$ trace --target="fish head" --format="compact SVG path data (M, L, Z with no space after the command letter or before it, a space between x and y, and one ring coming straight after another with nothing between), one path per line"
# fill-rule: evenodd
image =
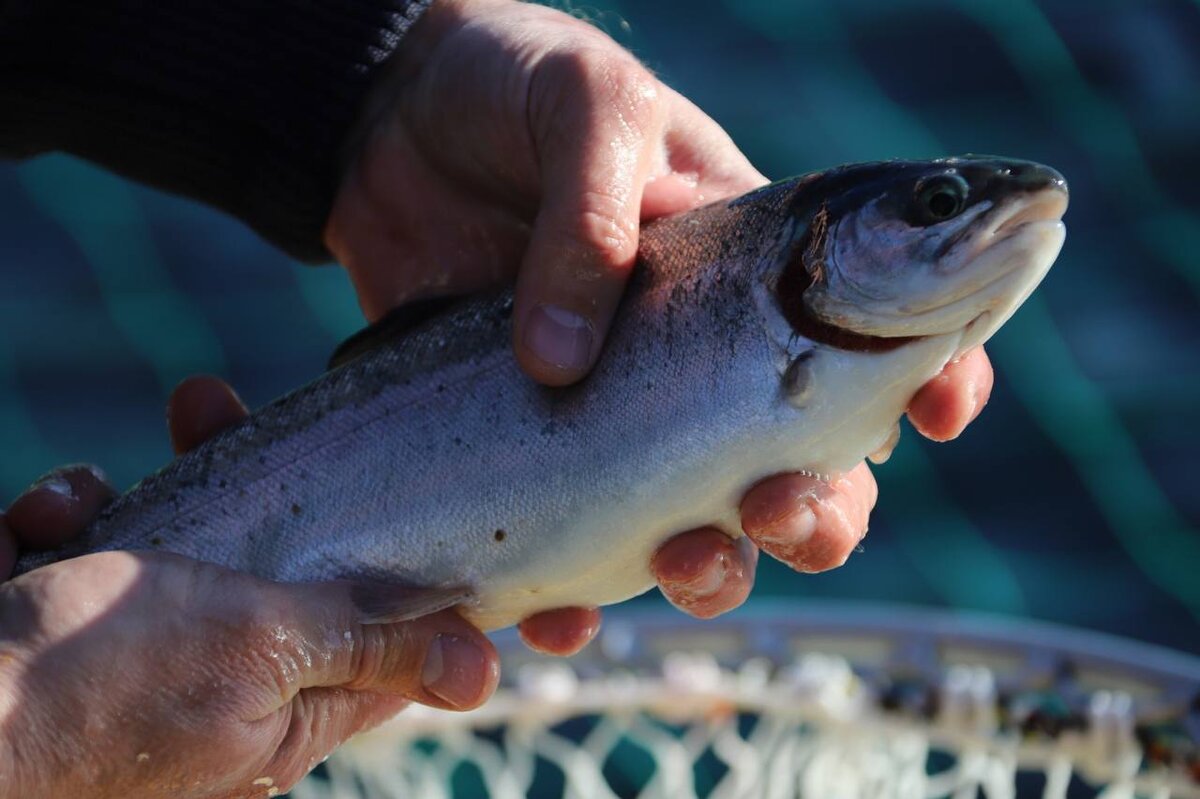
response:
M1041 280L1060 251L1066 232L1061 218L1069 202L1066 181L1056 170L1032 162L994 157L968 156L927 161L893 161L845 167L799 181L793 203L795 226L786 261L776 276L774 292L781 311L797 335L848 349L887 349L918 338L964 331L962 349L981 343L1010 316Z

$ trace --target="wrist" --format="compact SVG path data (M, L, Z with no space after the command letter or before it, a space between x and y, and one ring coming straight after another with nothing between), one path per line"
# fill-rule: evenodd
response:
M417 0L413 23L396 49L379 68L370 88L366 91L354 121L344 136L339 149L339 185L343 184L373 132L395 111L404 87L411 85L417 78L423 65L429 63L438 47L468 19L466 10L469 0Z

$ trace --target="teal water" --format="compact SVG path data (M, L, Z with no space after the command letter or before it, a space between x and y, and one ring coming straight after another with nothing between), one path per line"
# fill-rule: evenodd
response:
M1073 187L1066 248L1043 288L992 342L997 384L990 407L960 441L935 447L907 431L893 460L878 471L882 497L863 551L836 573L805 577L764 562L755 597L838 597L982 609L1097 628L1200 653L1200 474L1193 457L1200 444L1200 3L1190 0L1104 0L1097 2L1006 0L702 0L686 2L590 3L578 8L638 53L652 68L720 121L761 170L776 178L850 161L974 152L1002 153L1047 162L1066 174ZM86 460L101 464L125 486L170 458L161 411L168 391L183 376L200 371L221 374L255 406L316 375L337 341L361 325L351 291L339 270L295 266L236 222L190 202L135 186L71 159L53 156L0 169L0 503L56 463Z

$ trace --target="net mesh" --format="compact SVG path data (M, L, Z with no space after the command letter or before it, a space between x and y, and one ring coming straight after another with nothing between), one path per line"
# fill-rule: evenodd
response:
M468 715L413 708L391 724L350 742L293 793L296 799L357 799L361 797L559 797L607 799L618 797L819 797L823 799L870 797L1200 797L1197 709L1200 668L1193 662L1164 664L1143 650L1115 649L1110 641L1082 648L1077 638L1049 645L988 634L857 626L799 632L793 623L746 623L697 633L693 625L642 623L618 628L576 662L541 660L512 649L508 680L490 704Z

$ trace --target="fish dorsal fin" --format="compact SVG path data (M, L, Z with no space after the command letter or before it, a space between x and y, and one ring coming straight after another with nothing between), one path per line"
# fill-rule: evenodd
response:
M339 345L330 358L328 368L335 369L367 353L392 343L428 321L442 314L461 301L461 297L437 297L414 301L394 309L378 321L355 333Z

